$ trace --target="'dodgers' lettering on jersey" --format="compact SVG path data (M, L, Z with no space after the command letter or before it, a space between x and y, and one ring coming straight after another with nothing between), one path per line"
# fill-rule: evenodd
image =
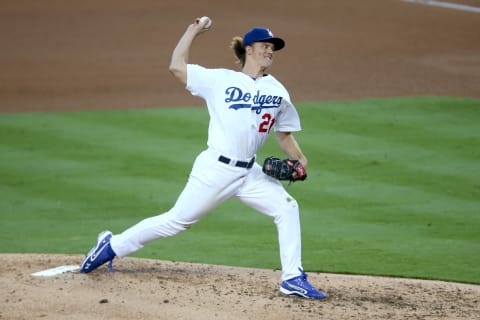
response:
M229 106L229 109L233 109L236 110L246 108L253 110L255 110L257 114L260 114L262 109L269 108L276 108L280 107L282 101L282 97L278 96L268 95L264 94L262 95L258 89L256 94L252 96L252 94L248 92L243 92L240 88L236 87L228 87L225 92L226 96L225 101L227 103L236 102Z

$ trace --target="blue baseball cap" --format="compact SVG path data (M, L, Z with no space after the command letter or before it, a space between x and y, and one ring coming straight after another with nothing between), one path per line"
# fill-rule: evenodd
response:
M272 32L267 28L255 27L245 34L243 41L244 46L248 46L253 44L255 42L266 42L274 44L274 51L277 51L281 49L285 46L285 41L282 39L274 36Z

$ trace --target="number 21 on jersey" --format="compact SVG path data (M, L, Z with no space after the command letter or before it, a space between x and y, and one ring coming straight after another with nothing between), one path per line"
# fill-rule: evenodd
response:
M275 123L275 118L273 118L271 114L267 113L265 113L262 117L263 121L260 123L259 130L257 131L264 133L269 133L271 129Z

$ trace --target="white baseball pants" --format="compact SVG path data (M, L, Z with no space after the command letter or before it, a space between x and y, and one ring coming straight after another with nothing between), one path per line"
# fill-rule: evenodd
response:
M118 257L124 257L139 250L147 243L156 239L173 236L185 230L197 222L205 215L224 201L231 197L235 197L247 205L273 218L277 228L282 269L282 281L298 276L301 266L301 234L298 204L295 199L288 194L280 182L264 174L261 168L256 162L251 169L236 167L218 161L219 154L211 149L207 149L198 155L194 163L188 182L173 207L168 211L160 215L145 219L121 233L112 237L111 242L112 248Z

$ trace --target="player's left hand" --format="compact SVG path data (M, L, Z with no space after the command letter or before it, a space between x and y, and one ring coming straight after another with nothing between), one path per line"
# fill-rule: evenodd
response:
M267 175L280 180L287 180L293 182L300 180L302 181L306 179L307 177L306 169L299 160L284 159L284 160L271 156L266 158L263 165L262 170Z

